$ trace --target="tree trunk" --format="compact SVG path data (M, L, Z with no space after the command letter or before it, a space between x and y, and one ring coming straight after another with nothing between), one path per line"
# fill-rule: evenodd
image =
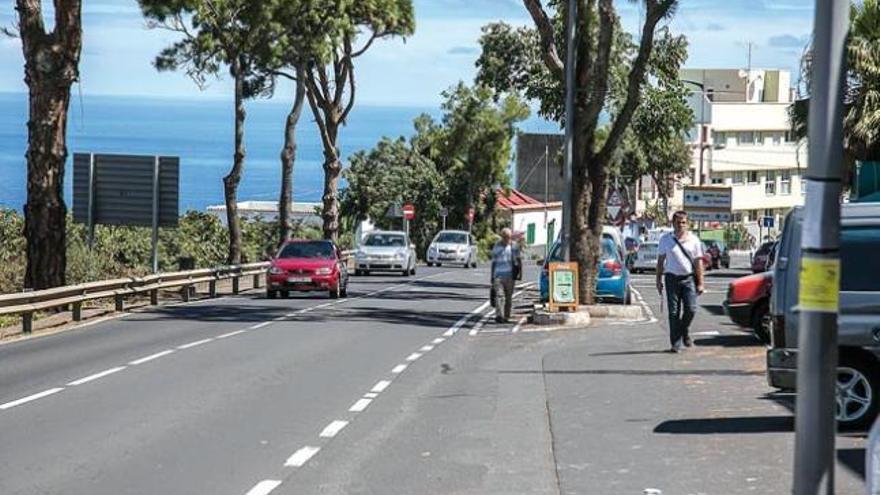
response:
M25 81L29 89L29 107L27 163L27 202L24 206L27 262L24 287L37 290L66 285L66 208L63 197L64 168L67 156L66 131L71 85L79 78L78 69L82 41L80 0L55 1L55 31L48 34L44 31L41 2L18 0L19 25L25 64Z
M235 57L232 64L232 72L235 82L234 94L235 114L235 126L233 166L228 175L223 178L229 236L229 246L227 263L233 265L240 264L242 260L241 245L241 225L237 207L237 191L241 178L245 158L244 129L246 114L244 103L244 82L242 74L241 60Z
M291 209L293 182L293 174L296 149L296 127L300 118L305 98L305 91L304 74L301 69L297 69L296 89L294 102L286 121L284 145L281 154L282 173L279 203L279 245L291 237Z
M342 168L342 164L339 158L337 143L340 121L328 114L326 129L331 146L325 146L324 153L324 179L323 210L322 214L324 238L330 240L336 241L338 236L338 181Z

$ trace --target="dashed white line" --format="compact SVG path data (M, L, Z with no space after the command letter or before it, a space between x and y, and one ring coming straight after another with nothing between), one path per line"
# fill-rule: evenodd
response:
M283 483L279 480L263 480L256 485L247 492L246 495L267 495Z
M336 436L340 431L348 425L349 421L339 420L335 420L326 426L319 435L319 437L324 438L332 438Z
M5 403L0 406L0 410L4 410L24 404L42 398L49 396L64 390L64 387L58 387L34 394L17 400Z
M132 365L139 365L165 356L171 354L176 351L169 349L132 361L127 364Z
M288 458L284 465L288 467L301 467L312 457L320 451L320 447L307 446L300 449Z
M434 349L434 346L432 345L426 345L419 349L419 351L424 352L429 352Z
M255 330L266 326L272 323L270 321L266 321L258 324L252 325L254 326L249 327L249 329Z
M401 373L402 372L406 369L408 365L406 364L399 364L392 369L392 373L397 374Z
M437 337L439 338L435 338L432 342L432 344L436 345L441 343L445 341L445 339L441 337Z
M478 307L462 317L451 327L447 331L442 334L444 337L448 337L452 336L473 316L480 313L488 307L490 303L487 301Z
M220 335L215 338L217 339L222 339L230 337L244 333L246 333L246 330L239 330L235 331Z
M371 399L362 398L352 405L349 410L351 412L361 412L365 410L373 400Z
M77 380L71 382L66 385L70 386L76 386L90 382L114 373L124 370L127 366L119 366L99 372Z
M213 338L206 338L208 339L204 339L197 341L192 342L178 346L177 349L182 350L187 349L201 345L210 342L214 340Z
M390 381L386 380L382 380L378 382L377 382L371 390L371 392L376 393L380 393L384 391L391 383Z
M378 397L378 393L369 392L364 394L364 398L366 398L373 399Z
M491 317L496 313L494 309L484 315L472 328L469 332L469 336L476 336L480 330Z
M406 358L406 361L410 361L410 362L414 361L418 359L422 356L422 354L417 352L414 352Z

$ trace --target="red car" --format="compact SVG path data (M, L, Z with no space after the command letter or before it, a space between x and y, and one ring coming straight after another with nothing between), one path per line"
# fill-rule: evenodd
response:
M751 266L753 273L759 273L768 271L774 262L774 258L776 245L776 242L764 242L754 254Z
M271 299L280 293L283 298L288 297L290 292L327 291L331 298L347 297L348 275L346 265L337 246L331 241L290 240L283 244L276 257L272 259L267 275L267 297Z
M740 326L752 328L756 335L764 342L769 342L769 311L770 291L772 286L773 272L763 272L736 279L729 284L726 298L723 303L725 313L730 317L731 321Z

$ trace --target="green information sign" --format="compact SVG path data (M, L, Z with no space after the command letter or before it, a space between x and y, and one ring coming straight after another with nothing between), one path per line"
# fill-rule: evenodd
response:
M574 284L574 272L566 270L558 270L554 273L553 282L553 298L555 303L575 303Z

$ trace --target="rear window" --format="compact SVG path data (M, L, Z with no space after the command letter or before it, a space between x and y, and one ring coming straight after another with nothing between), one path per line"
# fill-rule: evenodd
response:
M602 250L601 259L613 259L619 261L618 256L618 252L615 245L613 241L605 238L602 242Z
M298 242L286 244L282 249L278 257L281 258L297 258L320 259L331 259L335 257L333 245L329 242L323 241L316 241L314 242Z
M850 291L880 291L880 256L876 255L880 247L880 226L872 226L868 227L845 227L841 229L841 290Z
M369 234L364 242L364 246L379 247L405 247L405 243L404 236L397 234Z
M467 244L467 238L466 234L462 233L446 232L441 232L438 236L435 242L441 243L460 244Z

